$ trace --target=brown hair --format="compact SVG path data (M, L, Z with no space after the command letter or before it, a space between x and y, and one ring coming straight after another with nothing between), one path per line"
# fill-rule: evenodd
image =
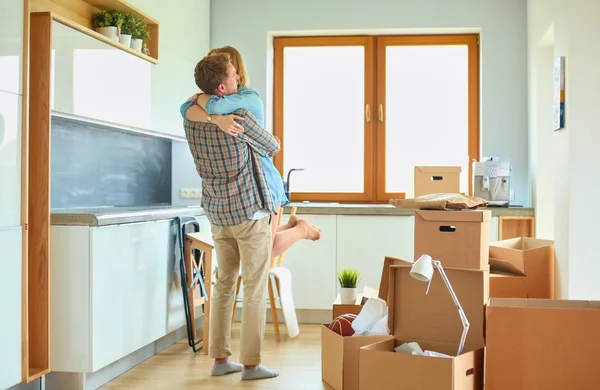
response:
M194 76L196 84L204 93L214 94L218 86L224 82L228 75L228 65L230 62L230 58L228 54L224 53L220 53L215 55L209 55L203 58L195 67Z
M224 53L229 55L232 64L236 70L239 77L238 83L238 87L245 86L249 86L249 77L241 55L238 50L230 46L223 46L225 47L213 49L209 51L208 56L216 54Z

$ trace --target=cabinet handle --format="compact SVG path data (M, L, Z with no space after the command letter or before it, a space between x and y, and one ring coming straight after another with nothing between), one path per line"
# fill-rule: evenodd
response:
M384 118L383 109L383 105L381 104L379 104L379 121L382 122L383 122Z
M371 119L370 112L370 105L368 104L366 104L365 110L365 114L366 122L369 123Z

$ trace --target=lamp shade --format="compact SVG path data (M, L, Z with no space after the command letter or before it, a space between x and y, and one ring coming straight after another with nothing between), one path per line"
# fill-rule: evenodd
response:
M416 261L414 263L411 269L410 274L413 278L423 282L430 282L432 278L434 270L433 267L432 260L431 256L424 254Z

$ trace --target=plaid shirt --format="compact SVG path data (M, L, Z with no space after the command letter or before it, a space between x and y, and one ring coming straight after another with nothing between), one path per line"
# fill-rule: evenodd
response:
M236 137L228 135L219 129L217 125L201 122L194 122L184 119L184 127L189 146L194 159L197 171L202 180L202 205L210 222L218 226L232 226L250 220L257 211L262 209L275 213L275 206L263 171L260 155L274 156L279 150L279 143L273 135L262 129L250 111L246 110L238 110L233 113L243 118L244 132Z

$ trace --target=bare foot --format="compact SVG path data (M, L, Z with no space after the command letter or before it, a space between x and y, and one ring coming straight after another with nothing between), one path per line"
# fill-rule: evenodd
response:
M291 228L295 227L300 219L299 217L295 215L291 215L288 220L287 225Z
M279 232L296 227L298 223L301 219L295 215L291 215L287 223L284 225L278 226L276 231Z
M297 224L300 227L304 230L305 235L305 239L311 240L314 241L319 240L321 235L321 229L318 228L313 225L310 224L305 220L300 219Z

